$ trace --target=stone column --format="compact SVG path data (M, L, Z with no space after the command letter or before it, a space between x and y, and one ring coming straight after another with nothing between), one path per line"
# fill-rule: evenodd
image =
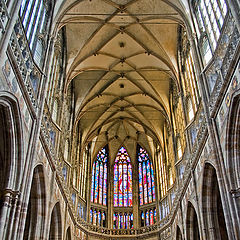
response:
M2 204L0 218L0 239L5 239L6 236L9 239L13 239L14 233L16 231L16 227L13 232L13 226L17 225L15 221L18 221L18 215L16 216L17 203L18 203L19 193L18 191L14 191L10 189L6 189L3 191L2 200ZM11 236L8 235L11 234Z
M17 20L19 15L18 14L20 7L22 1L18 0L19 1L13 0L11 0L9 5L8 8L8 13L5 13L9 15L8 23L7 24L1 40L0 41L0 59L2 59L2 57L6 52L9 42L13 29L14 26ZM1 2L5 0L0 0Z

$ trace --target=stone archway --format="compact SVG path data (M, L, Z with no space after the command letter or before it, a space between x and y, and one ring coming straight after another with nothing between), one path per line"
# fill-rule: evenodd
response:
M182 234L180 229L178 225L177 227L176 234L176 240L183 240Z
M71 240L71 230L69 226L66 232L66 236L65 240Z
M5 234L9 239L14 235L14 231L11 230L13 225L15 224L14 221L17 221L18 216L15 217L17 204L20 202L18 202L22 172L22 167L24 164L22 154L23 156L22 126L21 122L20 111L17 99L11 94L7 92L0 92L0 159L0 239L4 238ZM11 233L9 236L9 230Z
M200 240L200 233L199 229L198 218L195 209L192 204L193 203L188 202L187 215L186 222L187 240Z
M214 167L210 164L206 164L204 170L203 180L202 193L202 204L203 218L206 231L207 238L210 239L228 240L226 225L225 220L221 198L219 188L216 171Z
M50 224L49 237L48 239L51 240L61 240L62 238L62 222L61 217L60 202L56 203L52 211L51 216Z
M25 223L24 234L23 239L25 240L30 239L28 240L35 239L43 239L44 237L44 226L46 215L46 200L45 185L43 167L39 164L34 170L33 175L30 195L28 203L26 222Z

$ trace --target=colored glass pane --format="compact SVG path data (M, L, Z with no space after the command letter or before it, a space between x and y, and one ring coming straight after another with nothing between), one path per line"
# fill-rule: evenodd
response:
M96 210L94 210L93 217L93 224L96 225L97 221L97 214Z
M141 205L150 203L156 200L155 189L154 175L153 168L152 164L147 153L143 148L139 147L138 148L138 158L137 156L138 161L139 181L139 204Z
M107 201L107 163L105 163L104 166L104 176L103 191L103 205L106 205Z
M101 226L101 212L99 210L98 215L98 225Z
M146 211L146 226L149 226L149 213L150 212Z
M130 159L125 148L121 147L119 150L115 160L114 171L114 198L113 196L114 207L127 207L132 206L132 169L130 161Z
M139 166L139 195L140 205L143 205L143 186L142 171L142 164L140 161Z
M90 223L94 222L93 221L93 212L91 208L90 210Z
M95 167L95 163L93 164L92 177L91 192L91 202L93 202L94 196L94 181Z
M107 158L108 160L107 152L106 148L102 148L97 155L95 162L93 163L92 174L91 193L91 202L92 202L105 205L107 204Z
M154 223L158 222L157 221L157 212L155 207L154 212Z
M150 225L153 225L154 223L154 219L153 212L154 211L150 210Z
M100 169L99 182L99 204L102 204L103 197L102 193L103 189L103 164L101 161L100 165Z
M144 203L147 204L148 203L147 190L147 179L146 168L146 164L147 163L143 162L143 178L144 192Z
M99 162L96 162L96 168L95 177L95 181L94 192L95 190L94 198L94 202L97 203L98 199L98 193L99 195L98 186L99 181L98 183L99 177Z
M148 198L150 204L152 201L152 193L151 178L150 168L150 164L149 159L146 163L147 169L147 175L148 189Z
M129 163L128 168L128 206L131 207L132 205L132 167Z

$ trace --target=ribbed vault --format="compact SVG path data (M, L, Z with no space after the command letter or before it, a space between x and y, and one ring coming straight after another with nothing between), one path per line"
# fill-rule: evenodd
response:
M173 81L177 87L179 72L177 61L178 31L180 26L184 26L182 10L182 3L177 1L155 0L86 0L73 2L69 1L62 6L60 20L58 24L59 28L65 27L67 43L67 78L65 90L73 83L76 103L75 110L75 124L79 123L82 134L83 145L91 141L96 141L96 151L107 143L117 146L131 144L135 146L137 142L141 142L148 151L152 148L150 142L157 142L161 144L164 124L171 126L169 92Z

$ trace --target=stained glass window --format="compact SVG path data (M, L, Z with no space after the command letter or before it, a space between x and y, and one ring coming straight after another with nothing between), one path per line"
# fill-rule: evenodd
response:
M102 210L92 209L91 207L90 212L90 222L91 224L101 226L106 227L106 215L104 211Z
M157 215L156 208L152 208L154 209L148 209L141 212L141 226L147 226L155 224L157 221Z
M119 212L121 213L114 213L113 219L114 221L113 225L114 229L132 229L133 227L133 213L125 213Z
M123 146L119 150L119 151L115 160L114 171L114 207L131 207L132 205L132 167L130 161L130 159L126 150Z
M156 198L155 193L155 185L153 167L148 155L148 153L144 149L139 146L138 149L138 156L137 154L138 160L139 182L139 197L140 205L146 204L154 202Z
M107 202L107 166L108 156L106 146L99 151L96 160L93 165L92 171L92 175L91 194L91 202L97 203L106 206Z

